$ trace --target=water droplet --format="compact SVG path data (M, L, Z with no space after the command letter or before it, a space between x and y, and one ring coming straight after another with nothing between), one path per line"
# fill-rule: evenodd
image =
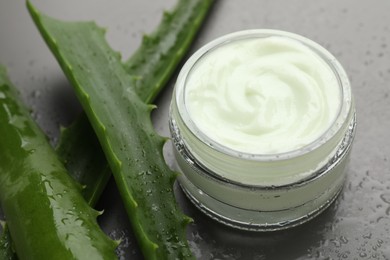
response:
M372 233L365 233L367 234L363 234L363 238L370 239L372 237Z
M39 120L41 116L40 115L39 113L34 112L31 114L32 118L36 121Z
M385 194L381 194L380 197L382 200L383 201L386 203L390 204L390 193L383 193Z
M341 235L340 240L343 244L347 244L348 243L348 239L344 236L342 236Z
M341 247L341 245L340 241L339 241L336 239L330 239L330 242L334 244L336 248L337 247Z
M69 219L68 218L65 218L61 219L62 224L66 225L66 223L67 223Z
M38 98L42 95L41 94L40 90L34 90L31 95L32 98Z
M361 257L367 257L367 254L364 252L360 252L359 255Z

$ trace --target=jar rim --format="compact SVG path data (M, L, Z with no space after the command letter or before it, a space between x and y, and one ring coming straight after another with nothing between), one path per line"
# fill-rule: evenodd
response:
M275 161L298 157L318 148L332 138L342 127L350 112L352 104L352 97L350 83L346 73L342 66L332 54L322 46L311 40L300 35L284 31L269 29L252 29L231 33L218 38L206 44L192 55L187 61L180 72L176 83L175 92L176 103L179 109L179 113L185 125L193 135L196 138L201 142L214 149L227 155L254 161ZM199 60L213 50L230 42L239 40L270 37L272 36L285 37L296 41L306 46L320 57L329 67L333 72L340 90L340 103L337 114L326 131L320 135L317 139L296 149L285 152L268 154L258 154L239 151L224 145L214 140L201 130L199 128L191 118L185 104L185 88L188 77L191 71Z

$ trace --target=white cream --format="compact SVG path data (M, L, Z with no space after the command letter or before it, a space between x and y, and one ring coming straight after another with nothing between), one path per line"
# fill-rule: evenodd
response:
M237 228L262 231L282 229L298 225L314 217L330 205L340 191L345 179L345 171L355 131L355 110L349 81L345 71L339 63L328 51L309 39L287 32L271 30L247 30L223 36L205 45L192 55L183 67L178 77L171 105L169 121L178 171L182 172L178 179L183 189L195 205L218 221Z
M192 121L202 132L217 143L236 151L254 154L276 154L288 152L301 148L315 141L327 131L337 117L342 99L339 84L333 70L321 57L304 44L294 39L278 36L268 36L230 41L204 54L192 68L186 80L185 97L185 105Z

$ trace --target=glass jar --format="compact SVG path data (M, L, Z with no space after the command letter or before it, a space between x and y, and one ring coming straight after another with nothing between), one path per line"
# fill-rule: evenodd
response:
M196 52L184 65L178 77L171 102L169 123L178 170L182 173L178 179L181 186L187 196L199 209L212 218L227 225L240 229L260 231L270 231L284 229L301 224L311 219L327 208L335 199L342 189L345 178L346 168L355 132L356 123L354 103L348 78L345 71L336 59L325 49L309 39L287 32L272 30L246 30L226 35L207 44ZM271 36L286 37L306 46L323 60L331 69L335 75L340 92L340 103L337 115L329 127L319 138L292 151L272 154L261 154L242 152L229 148L214 140L197 126L188 111L185 96L185 90L188 77L203 58L220 47L235 41L246 39L265 38Z

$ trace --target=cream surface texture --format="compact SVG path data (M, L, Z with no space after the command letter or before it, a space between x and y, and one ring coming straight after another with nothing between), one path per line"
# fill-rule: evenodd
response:
M198 128L213 141L235 151L251 154L276 154L290 152L301 148L316 140L327 131L337 117L340 106L341 95L337 79L331 67L314 51L302 43L290 38L277 36L234 40L223 44L211 50L198 60L188 75L185 91L185 105L191 119Z

